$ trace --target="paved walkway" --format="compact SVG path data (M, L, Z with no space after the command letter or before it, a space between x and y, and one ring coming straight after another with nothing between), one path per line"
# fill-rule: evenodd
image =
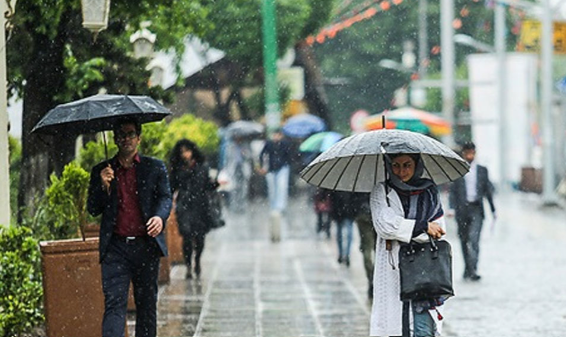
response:
M158 333L159 337L203 336L368 336L370 303L366 300L366 282L361 255L357 250L359 239L355 229L350 269L338 264L334 234L331 240L316 235L314 213L305 196L292 200L283 228L283 237L280 243L269 242L267 207L264 200L255 201L246 215L229 215L227 226L208 235L203 262L203 273L200 280L186 280L184 265L172 268L170 284L161 288L158 317ZM453 220L449 219L449 239L454 249L454 276L456 296L446 303L444 336L472 337L479 336L518 337L526 336L566 337L566 211L558 209L538 209L539 197L517 193L497 198L499 219L493 228L487 219L482 236L480 266L481 282L471 283L462 281L462 258Z

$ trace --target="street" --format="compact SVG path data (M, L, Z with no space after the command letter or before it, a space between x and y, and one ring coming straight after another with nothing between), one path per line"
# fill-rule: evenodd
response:
M257 199L252 202L248 212L242 215L226 213L227 226L208 235L203 261L203 273L200 280L184 280L185 267L179 265L172 267L170 284L160 288L158 316L158 333L160 337L193 336L368 336L370 304L366 296L367 286L360 253L358 232L355 228L350 268L338 264L334 231L331 240L316 234L314 213L306 195L300 194L291 200L282 229L282 242L273 244L269 239L268 211L265 199ZM454 281L456 296L446 303L443 335L464 337L495 336L566 336L566 309L562 304L566 299L564 288L566 249L565 209L540 209L538 196L514 192L505 196L495 196L499 220L492 226L490 214L485 222L482 236L479 271L482 277L480 282L462 281L463 261L453 218L448 218L448 237L454 252Z

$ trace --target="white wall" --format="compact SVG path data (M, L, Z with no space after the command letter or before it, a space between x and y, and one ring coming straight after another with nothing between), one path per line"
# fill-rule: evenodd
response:
M535 158L537 152L535 148L536 139L532 133L532 129L536 122L536 106L537 60L536 55L524 53L507 53L507 80L505 122L504 128L506 152L504 156L504 183L519 183L521 176L521 167L529 165L540 165ZM477 147L477 154L478 162L488 167L490 171L490 177L496 183L502 182L500 166L501 160L499 133L499 127L497 65L497 59L495 54L473 54L468 57L472 132L473 140Z

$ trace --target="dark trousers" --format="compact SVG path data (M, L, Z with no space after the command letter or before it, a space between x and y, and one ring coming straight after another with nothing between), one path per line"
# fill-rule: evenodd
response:
M465 210L456 213L456 219L458 226L458 234L460 241L465 264L464 278L472 277L477 274L477 268L479 257L480 248L479 247L480 238L483 222L483 215L480 203L469 203Z
M191 264L193 253L194 251L195 259L195 271L198 275L200 272L200 262L201 256L205 246L205 234L196 232L184 235L183 233L183 253L184 257L188 270L192 269L191 268Z
M156 337L156 307L157 301L160 252L155 240L148 238L139 238L129 243L113 238L109 245L107 253L101 264L102 272L102 285L105 298L105 309L102 327L102 337L124 337L128 296L130 281L133 285L135 305L136 305L136 337Z

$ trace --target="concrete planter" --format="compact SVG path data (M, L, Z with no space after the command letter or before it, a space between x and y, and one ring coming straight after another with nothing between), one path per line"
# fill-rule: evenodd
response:
M170 263L173 264L180 264L184 263L184 259L183 255L182 244L183 240L179 230L175 212L173 209L167 222L166 233L166 238L168 247Z
M49 241L44 241L39 244L42 256L42 264L44 300L47 336L52 337L101 337L101 327L104 308L104 299L101 282L101 270L99 262L98 243L98 238L89 238L84 241L80 239Z

